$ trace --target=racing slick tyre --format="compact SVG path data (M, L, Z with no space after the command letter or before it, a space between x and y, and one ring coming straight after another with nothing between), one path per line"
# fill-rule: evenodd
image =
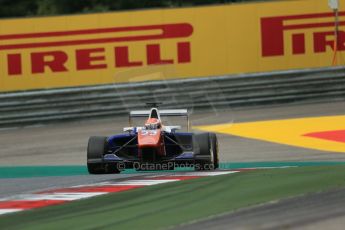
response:
M116 163L102 163L103 155L107 150L107 137L94 136L89 138L87 152L87 164L88 172L91 174L105 174L118 173L120 172L118 168Z
M219 153L218 145L218 141L217 137L215 133L209 133L210 148L211 152L211 157L213 157L212 161L214 165L214 169L220 168L219 167L219 160L218 151Z
M200 134L196 134L194 139L195 143L194 148L196 149L195 164L195 169L196 171L207 170L213 170L217 168L218 168L219 164L218 151L218 143L216 135L213 133L204 133Z

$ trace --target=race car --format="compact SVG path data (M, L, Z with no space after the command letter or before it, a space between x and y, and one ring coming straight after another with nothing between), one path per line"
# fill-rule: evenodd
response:
M131 111L129 114L129 120L130 126L123 129L124 133L107 137L101 136L93 136L89 138L87 150L87 166L89 174L102 174L119 173L125 169L130 168L134 168L137 170L172 170L176 167L194 167L195 170L213 170L217 168L219 164L218 151L218 143L216 134L212 133L195 133L189 132L189 114L187 109L159 110L155 106L149 110L139 111ZM182 126L167 126L162 123L161 117L187 117L187 132L178 132ZM131 126L133 118L147 118L143 126L135 127Z

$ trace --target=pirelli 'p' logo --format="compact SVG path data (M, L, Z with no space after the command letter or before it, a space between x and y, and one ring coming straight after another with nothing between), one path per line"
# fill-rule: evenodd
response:
M133 67L137 66L162 64L187 63L191 62L191 52L190 41L182 39L192 36L193 30L192 24L187 23L177 23L173 24L148 25L136 26L103 28L63 31L57 31L17 34L10 34L0 35L0 52L6 52L7 69L8 75L23 75L23 62L31 62L31 74L45 73L46 71L55 72L66 72L72 67L74 71L110 68ZM159 41L164 39L179 39L176 43L176 58L161 59L161 46ZM132 60L129 54L129 46L130 42L138 42L142 41L146 43L144 48L146 56L145 60ZM105 44L115 43L112 49L114 60L107 60L105 53ZM30 50L29 60L24 60L21 51ZM76 47L72 56L65 51L65 47ZM68 62L73 62L73 65L67 65Z
M278 56L282 56L288 53L295 55L307 53L306 45L312 42L312 51L309 52L318 53L326 52L327 48L332 49L334 48L334 13L315 13L317 14L295 15L288 16L268 17L261 18L261 33L262 55L263 57ZM345 21L343 16L345 16L345 12L340 12L340 30L338 33L338 50L343 51L345 50L345 27L344 29ZM291 42L291 50L286 50L286 42ZM288 34L289 40L286 39L286 34Z

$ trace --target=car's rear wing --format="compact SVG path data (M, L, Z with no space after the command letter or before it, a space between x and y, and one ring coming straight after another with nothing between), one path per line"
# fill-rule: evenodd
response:
M186 109L172 109L170 110L159 110L159 114L162 116L183 116L187 117L188 115L188 110ZM137 111L130 111L130 117L147 117L149 116L151 111L149 110L139 110Z
M189 132L190 127L190 123L188 110L186 109L166 109L164 110L159 110L159 113L161 117L186 117L187 121L187 128ZM135 111L130 111L129 116L129 123L131 127L132 125L132 118L149 117L151 112L150 110L139 110Z

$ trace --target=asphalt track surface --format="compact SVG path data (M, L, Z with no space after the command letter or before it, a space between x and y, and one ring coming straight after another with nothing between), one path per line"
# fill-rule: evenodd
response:
M205 220L183 225L174 229L192 230L203 229L225 230L232 229L258 229L262 230L289 229L344 229L345 217L345 211L344 207L345 203L345 189L330 191L322 193L319 193L273 202L269 204L253 207L232 213L209 218Z
M106 136L120 132L124 126L128 126L127 117L118 117L111 119L104 119L89 121L73 122L31 127L7 129L0 130L0 166L41 165L84 165L86 160L86 147L89 136L97 135ZM293 161L345 161L345 154L320 151L295 147L225 135L219 135L220 153L220 161L226 162ZM345 109L345 101L328 103L304 104L277 106L262 108L252 108L211 112L192 114L192 125L207 125L221 123L257 121L306 117L337 115L344 115ZM108 180L115 180L127 177L135 176L139 174L120 174L115 175L96 176L92 175L59 177L43 177L24 179L1 179L0 198L23 193L28 193L44 189L56 188ZM213 223L210 229L230 229L221 227L226 225L227 216ZM315 227L320 229L329 218L322 222L317 222ZM234 225L234 229L254 229L239 225ZM266 217L272 216L274 212L267 211L261 214ZM295 211L294 205L279 209ZM344 223L345 217L337 215L337 221ZM343 203L339 202L339 207L343 207ZM265 207L270 211L270 207ZM259 214L259 219L263 219Z

